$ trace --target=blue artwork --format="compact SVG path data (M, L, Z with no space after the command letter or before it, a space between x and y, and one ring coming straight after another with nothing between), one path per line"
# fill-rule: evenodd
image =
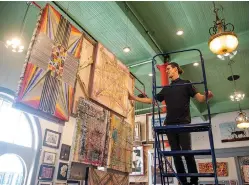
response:
M224 142L229 142L242 141L249 140L249 129L239 129L236 124L235 122L225 122L227 123L222 123L219 125L221 137L221 141Z

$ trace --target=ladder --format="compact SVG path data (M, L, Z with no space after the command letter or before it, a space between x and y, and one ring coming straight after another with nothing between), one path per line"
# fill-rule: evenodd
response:
M210 107L207 99L208 93L207 83L205 69L204 60L201 51L197 49L187 49L189 50L184 50L165 53L158 54L153 57L152 62L152 74L153 72L152 81L153 111L152 109L153 114L152 117L153 127L155 135L154 156L154 180L153 184L156 185L156 158L158 161L160 172L160 176L162 185L165 185L166 183L165 179L167 179L167 184L169 185L169 181L168 177L176 177L181 185L185 185L180 181L179 177L214 177L215 185L218 185L218 180L216 170L217 169L213 138L211 122ZM175 125L163 126L161 118L159 104L155 98L157 93L157 88L169 87L183 85L189 85L191 84L203 84L205 89L206 102L208 113L208 122L196 124L185 124ZM188 83L164 86L157 86L156 81L156 76L155 65L157 62L155 58L160 56L162 57L167 56L171 54L186 52L191 52L194 51L199 52L201 63L203 78L201 82ZM169 151L165 151L163 135L169 133L173 133L190 132L208 132L209 139L210 145L210 149L204 150L191 150ZM176 173L167 159L168 156L186 156L189 155L212 155L212 161L214 173ZM155 126L155 110L156 106L160 122L160 126ZM168 173L168 167L174 173Z

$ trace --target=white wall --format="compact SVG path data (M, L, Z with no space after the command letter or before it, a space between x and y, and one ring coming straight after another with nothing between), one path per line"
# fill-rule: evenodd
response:
M238 112L230 112L228 113L224 113L215 115L211 120L212 120L212 129L214 140L214 144L216 149L221 148L241 147L249 146L249 142L247 141L242 141L232 142L222 143L221 141L221 137L220 133L219 124L226 122L233 122L238 115ZM192 145L193 149L205 149L210 148L208 135L209 134L200 132L198 133L192 133ZM194 118L193 120L192 118L192 123L200 123L202 122L200 118ZM249 115L249 110L245 110L246 114Z

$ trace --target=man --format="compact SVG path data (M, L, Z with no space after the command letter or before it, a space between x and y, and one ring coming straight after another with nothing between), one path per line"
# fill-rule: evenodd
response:
M193 85L185 85L183 86L177 86L165 88L165 87L156 95L156 99L161 102L165 100L167 108L167 115L163 125L186 124L191 123L190 108L190 97L195 98L199 102L205 102L206 100L205 96L197 92ZM170 146L172 151L175 150L191 150L191 138L190 133L178 133L180 134L172 133L168 133L167 135ZM190 80L183 80L179 78L179 75L183 73L183 71L176 62L171 62L167 67L166 71L168 74L168 76L171 80L171 85L178 84L190 83ZM198 173L194 156L184 156L185 158L188 169L188 173ZM177 173L186 173L185 171L183 162L181 156L174 157L174 162L176 169ZM129 99L137 101L144 103L152 104L152 99L148 98L140 98L135 96L129 92ZM186 177L180 177L181 182L185 185L187 184L194 185L198 185L198 177L192 177L189 184ZM213 95L209 90L208 95L208 99L213 97Z

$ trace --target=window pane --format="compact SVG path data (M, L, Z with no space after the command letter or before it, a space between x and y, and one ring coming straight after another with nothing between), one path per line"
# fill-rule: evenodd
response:
M0 97L0 141L2 141L19 145L27 147L32 147L32 130L31 132L30 124L22 112L16 109L12 108L12 103Z
M22 162L21 162L20 158L13 154L6 154L1 156L0 157L0 185L21 185L23 181L24 175L24 170L23 172L24 167Z

